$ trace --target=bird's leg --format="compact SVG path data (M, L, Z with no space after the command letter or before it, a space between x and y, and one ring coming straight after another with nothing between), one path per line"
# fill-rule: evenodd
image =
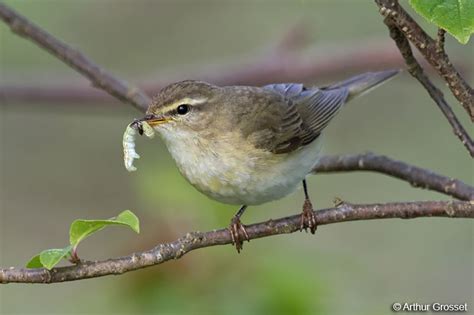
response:
M229 231L232 239L232 243L236 248L239 254L241 249L242 251L243 245L243 241L245 240L249 241L249 237L246 230L244 225L241 223L240 218L245 211L247 207L246 205L243 205L231 220L230 226L229 227Z
M305 196L305 200L303 206L303 210L301 216L300 230L301 232L304 228L305 232L309 227L311 233L314 234L317 228L317 224L315 215L313 211L313 207L311 202L309 198L306 181L304 178L303 183L303 187Z

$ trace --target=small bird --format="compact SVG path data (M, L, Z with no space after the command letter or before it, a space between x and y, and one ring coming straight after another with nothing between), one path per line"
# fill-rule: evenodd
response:
M146 122L161 135L179 170L189 183L206 196L226 204L241 205L239 209L230 222L229 230L232 241L239 253L245 240L249 240L247 232L240 219L247 206L261 204L284 197L294 191L302 183L305 197L301 219L300 230L309 229L314 235L317 225L305 179L318 161L322 132L332 119L347 102L378 86L398 73L398 69L362 74L332 85L321 87L306 87L302 84L292 83L267 85L262 87L244 86L217 86L201 81L188 80L171 84L164 88L155 96L146 113L145 117L137 121Z

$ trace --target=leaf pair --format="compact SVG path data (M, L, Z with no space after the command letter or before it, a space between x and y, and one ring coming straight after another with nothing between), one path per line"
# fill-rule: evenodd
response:
M33 257L26 265L27 268L46 268L50 270L62 260L70 258L70 260L78 262L77 251L77 247L81 241L94 233L99 231L110 225L118 225L127 226L137 233L139 233L139 220L135 214L129 210L125 210L115 217L107 220L76 220L71 224L69 234L69 245L63 248L57 249L50 249L44 250L39 254Z

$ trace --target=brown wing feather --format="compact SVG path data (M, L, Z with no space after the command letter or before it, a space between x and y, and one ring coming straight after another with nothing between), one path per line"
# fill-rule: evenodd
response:
M233 90L234 93L226 93L226 95L233 95L232 99L226 98L226 101L232 103L234 108L239 107L240 116L232 115L238 119L234 123L245 138L256 147L275 153L285 153L293 151L300 147L305 140L304 124L298 109L293 101L287 98L281 93L265 89L252 87L225 87Z
M320 88L315 87L308 89L301 84L290 83L288 84L276 84L264 86L263 89L283 96L288 109L282 116L282 128L281 133L276 134L272 151L276 153L286 153L308 144L315 140L334 117L345 103L355 97L367 92L396 75L400 71L396 70L387 70L389 71L371 72L355 76L344 81L326 87ZM296 115L300 117L300 120L296 119ZM297 114L294 113L296 108Z
M275 92L283 96L287 107L287 112L283 115L281 124L282 128L281 133L276 135L274 145L271 151L275 153L287 153L310 143L316 139L329 122L338 112L347 99L349 93L348 89L344 87L333 89L321 89L317 88L307 89L301 84L276 84L264 86L264 89Z

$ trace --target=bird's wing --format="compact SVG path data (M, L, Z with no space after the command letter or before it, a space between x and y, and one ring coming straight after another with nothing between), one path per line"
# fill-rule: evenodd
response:
M232 108L235 108L239 115L230 115L235 118L234 123L229 127L237 128L245 139L257 148L272 152L278 154L291 152L297 149L317 136L304 126L303 120L294 102L282 93L271 89L251 87L226 87L232 89L234 93L226 93L232 97L226 96L225 101L232 103Z
M266 90L272 91L281 95L286 99L287 109L281 119L281 132L275 137L272 151L275 153L287 153L295 150L300 147L308 144L316 139L346 101L350 91L346 87L322 89L316 88L307 89L301 84L289 83L291 84L277 84L269 85L262 87Z

